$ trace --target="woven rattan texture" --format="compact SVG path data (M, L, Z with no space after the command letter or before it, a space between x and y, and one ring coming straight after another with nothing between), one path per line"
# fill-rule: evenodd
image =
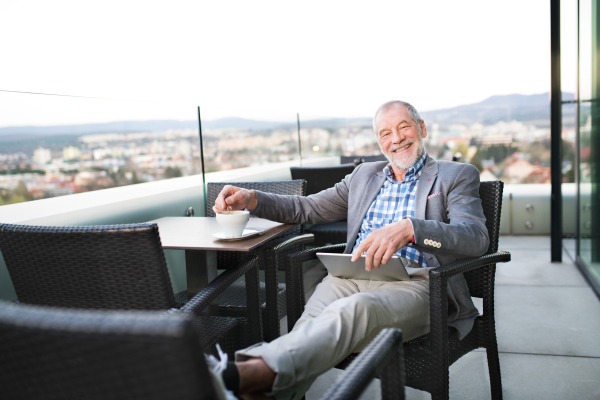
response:
M352 173L355 167L353 163L335 166L321 167L290 167L292 179L305 179L307 183L306 195L311 195L334 186L345 178L345 176ZM306 233L312 233L315 235L314 246L323 246L327 244L336 244L346 242L347 238L347 220L322 224L318 224L306 229Z
M510 261L510 252L497 251L502 200L503 182L495 182L482 182L480 186L480 196L490 239L490 245L486 255L478 258L462 260L430 270L430 312L431 330L429 334L404 344L406 376L406 385L432 393L432 399L448 399L449 378L448 371L449 366L463 355L477 348L486 348L490 378L492 399L502 399L501 379L495 330L494 307L494 280L496 263ZM447 278L462 272L466 277L471 295L483 298L483 314L475 320L473 329L462 341L458 339L457 332L447 326L448 305ZM287 282L288 304L288 327L290 331L304 309L304 300L301 276L302 270L302 263L316 258L316 252L343 252L344 244L313 249L290 255L289 270L285 277L290 276L291 281ZM348 366L348 361L343 361L340 366Z
M305 195L306 187L306 183L302 180L293 180L289 181L252 182L213 182L207 183L207 190L206 217L214 217L215 214L212 208L219 193L225 185L229 185L242 188L256 190L281 195Z
M306 180L306 195L311 195L332 187L344 179L347 175L352 173L355 167L353 163L340 165L323 167L290 167L291 176L293 180L300 179Z
M158 400L174 398L179 399L214 399L215 394L200 345L200 339L189 318L179 315L158 314L154 312L90 311L58 310L46 307L1 304L0 312L0 396L3 400L72 399L135 399Z
M387 328L381 331L350 365L343 380L330 388L322 398L327 400L357 399L369 384L372 379L377 377L381 378L381 399L386 400L401 400L405 398L404 391L404 368L402 342L402 336L400 330Z
M176 308L199 315L204 308L238 278L259 265L256 256L247 258L244 263L223 273L189 302L180 296L175 300L156 224L143 224L77 227L46 227L0 224L0 247L13 282L20 303L89 309L166 310ZM235 321L230 318L202 318L207 347L211 347L224 336L235 328L242 320ZM248 342L244 341L230 346L240 349ZM259 341L256 334L250 336ZM253 326L260 322L253 321Z
M259 255L259 268L265 270L265 300L263 313L263 340L270 341L278 337L280 333L280 320L285 314L286 303L285 292L279 289L277 275L277 269L284 270L283 266L279 268L277 262L278 251L273 249L290 239L303 234L303 226L297 226L282 235L262 246L252 253ZM226 185L230 185L247 189L253 189L280 195L305 195L306 189L306 184L304 180L294 180L290 181L252 182L232 182L226 183L212 182L207 184L207 199L206 216L215 216L212 207L222 188ZM237 291L237 298L231 299L231 303L227 301L220 302L222 315L239 316L245 311L238 306L231 307L232 304L239 304L245 301L244 291ZM217 252L217 268L226 269L236 264L243 255L238 252ZM294 246L285 246L286 253L302 250L303 243L298 243Z
M31 226L0 224L0 248L11 277L19 301L23 303L55 306L100 309L166 309L172 307L175 301L156 224L140 224L103 226L57 227Z

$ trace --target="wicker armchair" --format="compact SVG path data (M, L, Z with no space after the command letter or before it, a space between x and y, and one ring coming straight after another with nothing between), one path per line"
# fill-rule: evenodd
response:
M319 167L290 167L292 179L304 179L307 183L306 195L311 195L332 187L337 183L343 180L347 175L352 173L355 167L353 163L335 166ZM320 224L316 224L306 228L306 232L314 234L315 237L313 246L321 246L344 242L347 240L347 220Z
M382 154L378 155L372 156L340 156L340 161L342 164L347 163L353 163L356 167L360 164L365 162L386 161L386 157Z
M183 312L195 315L202 327L206 350L214 353L214 345L218 342L229 353L260 340L260 320L258 291L248 290L248 304L254 304L254 311L247 319L210 316L201 316L200 312L232 283L245 274L247 279L258 282L258 257L249 256L215 279L193 298L184 304L178 303L175 298L156 224L143 224L67 227L35 226L0 224L0 248L16 291L18 302L27 304L91 309L164 310L178 308Z
M501 181L481 182L479 191L490 239L488 251L482 257L462 260L430 270L430 312L431 326L429 334L405 343L404 349L407 386L430 392L433 400L449 398L449 368L454 362L467 353L478 348L485 348L487 353L492 398L497 400L502 398L501 378L495 329L494 306L494 282L496 263L510 261L510 253L498 250L498 244L503 185ZM463 340L459 340L456 331L447 325L448 306L447 283L448 278L462 272L467 280L471 296L483 298L483 314L476 318L472 331ZM288 296L288 328L292 329L304 309L304 293L302 280L298 280L297 276L301 274L303 262L315 259L317 252L343 253L345 244L312 249L291 255L287 275L291 278L287 286ZM345 368L354 356L350 357L339 364L338 368Z
M263 340L268 342L280 336L280 321L286 314L286 294L285 284L279 284L278 270L285 271L285 264L287 260L284 255L302 250L304 244L313 242L313 235L304 235L303 226L299 225L278 238L259 248L254 254L259 255L259 267L265 271L265 282L260 282L259 293L262 310ZM214 217L215 213L212 208L216 199L224 186L228 185L282 195L305 195L305 180L293 180L291 181L252 182L234 182L226 183L212 182L207 184L206 202L206 216ZM246 282L236 282L219 296L219 309L220 315L236 317L246 317ZM237 252L229 252L219 251L217 255L217 269L227 269L236 264L243 255Z
M0 395L3 400L24 399L32 400L127 399L161 400L174 398L180 400L218 399L218 392L211 379L201 347L200 334L193 318L186 314L169 314L144 311L69 310L0 302ZM381 374L383 399L404 400L402 351L400 330L386 329L378 335L348 369L348 374L339 382L333 385L323 399L356 399L375 375Z

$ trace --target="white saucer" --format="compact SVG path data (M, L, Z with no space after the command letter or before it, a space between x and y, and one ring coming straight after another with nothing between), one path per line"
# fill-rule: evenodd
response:
M263 234L266 230L263 228L247 228L249 229L244 229L243 233L241 237L228 237L222 232L218 232L212 235L216 239L224 241L235 241L242 240Z

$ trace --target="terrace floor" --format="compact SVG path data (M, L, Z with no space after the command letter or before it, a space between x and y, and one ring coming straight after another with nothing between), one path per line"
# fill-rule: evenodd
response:
M600 399L600 302L570 258L572 241L564 241L563 263L550 263L550 237L501 236L499 249L512 252L512 259L510 263L498 265L496 279L496 325L499 349L504 399ZM450 367L450 398L465 400L490 399L489 378L485 350L481 349L467 354ZM306 395L308 400L321 398L333 380L342 375L344 371L332 370L319 378ZM379 381L375 380L360 399L380 399ZM406 398L410 400L431 399L430 394L406 387Z

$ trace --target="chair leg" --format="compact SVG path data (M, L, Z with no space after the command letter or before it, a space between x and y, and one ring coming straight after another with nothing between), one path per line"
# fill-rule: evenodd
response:
M262 311L260 306L259 289L259 278L258 267L252 269L245 274L247 303L247 320L249 337L247 338L250 345L257 343L262 342Z
M497 345L494 340L494 346L486 349L488 364L490 380L491 392L491 396L493 400L502 400L502 389L500 368L498 352Z
M434 364L433 367L434 370L431 379L431 390L432 400L449 400L449 373L448 366L443 363L440 358L439 364Z
M382 400L405 400L405 381L404 362L402 353L403 349L401 343L390 357L389 365L380 372L381 386L381 394Z
M280 307L278 300L278 279L277 266L275 261L275 257L273 249L266 249L264 253L266 301L266 307L263 316L263 340L269 342L279 337L280 333L279 306Z

